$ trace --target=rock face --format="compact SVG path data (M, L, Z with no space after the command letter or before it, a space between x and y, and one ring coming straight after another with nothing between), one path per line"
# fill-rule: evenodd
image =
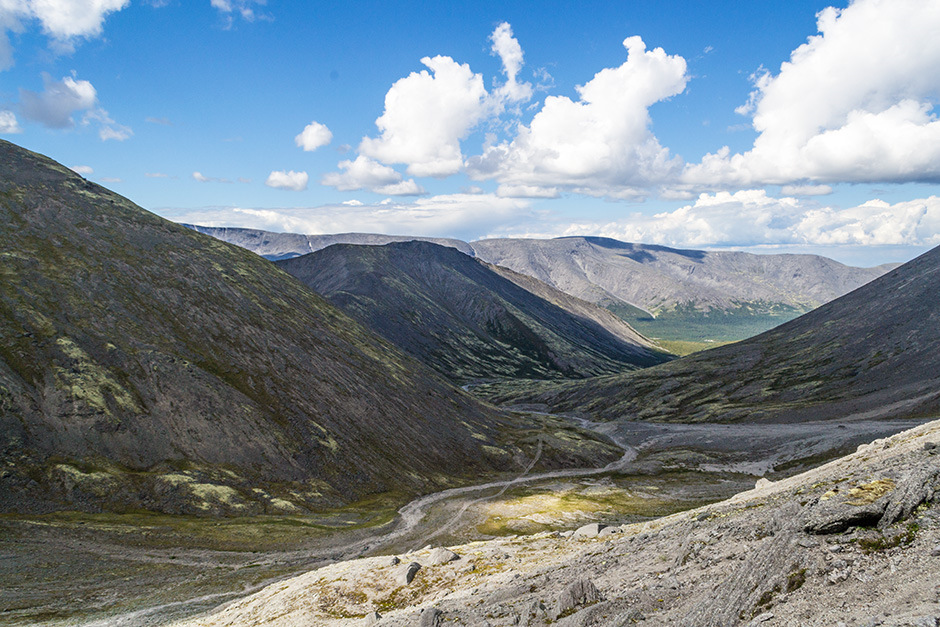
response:
M335 505L388 489L418 491L440 486L431 477L459 476L492 466L484 445L499 445L491 437L499 417L369 332L299 282L256 255L162 219L48 159L0 141L0 453L5 468L0 478L0 511L62 508L148 509L198 514L300 512L311 506Z
M732 309L749 302L754 307L786 306L802 313L843 295L880 276L893 267L861 268L849 267L827 258L813 255L757 255L739 252L715 252L673 249L661 246L628 243L601 237L566 237L547 240L502 238L471 242L473 250L479 258L533 277L590 302L624 302L656 315L682 306L698 309Z
M422 571L421 585L402 590L393 583L394 567L375 567L380 558L368 558L331 565L271 586L216 613L184 623L186 627L218 627L250 624L268 627L313 624L329 627L350 624L338 616L363 616L377 606L385 607L380 625L411 627L440 610L445 624L502 626L517 625L603 626L618 625L733 627L744 625L830 627L840 624L896 627L936 623L940 615L940 591L936 575L940 567L940 505L934 496L940 488L937 459L922 446L940 436L940 420L878 442L869 448L810 471L734 497L727 501L650 522L623 526L623 533L571 542L550 534L489 540L455 548L477 568L461 569L458 561ZM806 529L831 501L856 508L883 498L885 512L902 503L899 520L878 522L882 528L852 525L835 534ZM338 601L318 608L310 601L321 596ZM420 561L430 552L417 552Z
M752 421L785 422L828 419L925 417L940 413L940 368L924 367L940 361L940 247L936 248L862 287L795 320L749 340L713 349L643 371L555 387L544 393L498 399L546 403L558 411L583 410L608 420L621 417L681 422L716 421Z
M392 343L458 383L482 379L582 377L631 369L663 362L669 358L612 313L576 299L532 279L487 265L452 248L417 241L375 246L336 245L302 257L281 261L278 265Z

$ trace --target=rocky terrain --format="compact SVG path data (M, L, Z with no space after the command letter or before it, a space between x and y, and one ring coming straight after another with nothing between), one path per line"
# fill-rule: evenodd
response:
M334 245L314 253L278 262L279 266L393 344L458 383L499 378L577 378L629 370L666 361L669 357L613 314L527 277L481 262L452 248L415 240L378 246Z
M504 402L537 402L556 411L579 411L598 418L679 422L789 422L819 420L887 419L936 415L940 410L940 355L940 248L936 248L862 287L799 318L756 337L631 374L595 378L588 382L553 385L535 384L520 386L519 391L491 390L491 397Z
M564 625L815 626L937 626L940 615L940 421L860 446L856 453L779 482L758 481L756 488L727 500L649 522L623 525L588 524L572 532L550 532L528 537L508 537L446 548L436 547L333 564L268 587L204 617L179 623L178 627L227 627L324 625Z
M519 422L477 402L367 330L286 273L252 253L162 219L48 159L6 142L0 145L0 511L37 512L69 507L91 511L155 511L203 515L295 514L340 505L381 492L397 493L399 498L453 485L485 472L516 471L530 459L539 425ZM572 440L549 438L541 463L586 465L616 457L616 447L598 442L579 453ZM557 457L552 442L564 449Z

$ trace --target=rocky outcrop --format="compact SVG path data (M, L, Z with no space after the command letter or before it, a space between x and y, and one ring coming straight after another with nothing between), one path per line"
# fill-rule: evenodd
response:
M336 612L365 614L373 604L388 608L379 625L411 626L438 609L449 624L504 626L519 625L598 627L614 625L691 626L695 627L881 625L888 627L935 624L940 617L940 587L935 576L940 568L940 511L937 456L923 446L940 438L940 421L893 436L814 470L737 495L730 500L650 522L623 526L622 533L568 541L552 533L477 542L457 549L464 559L422 571L420 587L411 586L407 596L388 583L394 572L390 567L376 567L376 558L340 563L273 586L216 614L186 623L188 627L234 626L249 615L260 626L279 627L295 624L311 594L343 599L348 589L359 605L338 605L309 618L324 627L347 624ZM837 534L806 528L812 520L834 520L841 506L863 508L876 502L882 516L897 511L898 518L847 523ZM430 548L413 554L415 560L427 560ZM466 561L475 568L457 567Z

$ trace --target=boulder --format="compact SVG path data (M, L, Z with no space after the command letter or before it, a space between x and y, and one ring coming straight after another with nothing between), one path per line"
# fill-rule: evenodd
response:
M584 578L580 578L567 586L560 594L556 601L553 614L553 620L557 620L561 617L577 607L592 603L598 602L601 598L598 590L591 580Z
M414 562L410 562L399 574L398 580L401 585L410 585L421 567L420 563Z
M592 523L583 526L574 531L574 532L571 536L572 539L593 537L597 537L601 530L605 528L605 525L597 523Z
M432 607L430 608L426 608L422 610L419 619L419 627L440 627L442 622L443 612L437 608Z
M458 560L460 559L460 556L454 552L444 547L436 547L431 553L427 560L425 565L430 566L443 564Z

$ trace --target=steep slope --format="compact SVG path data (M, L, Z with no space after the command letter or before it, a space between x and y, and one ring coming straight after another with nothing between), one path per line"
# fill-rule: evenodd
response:
M58 506L219 513L290 512L313 506L338 504L380 491L423 491L493 467L515 468L512 457L518 450L498 448L497 430L506 427L496 415L369 332L287 274L252 253L163 220L48 159L0 141L0 456L0 510L33 510Z
M494 239L471 242L478 258L537 278L557 288L591 302L621 301L657 315L680 307L690 307L701 310L734 308L750 303L766 307L787 307L800 311L806 311L840 296L880 276L893 267L853 268L824 257L812 255L760 255L738 252L714 252L672 249L660 246L627 243L600 237L567 237L548 240L514 239Z
M279 233L253 229L229 227L213 227L194 225L183 225L194 230L247 249L271 260L287 259L314 252L335 244L382 245L393 242L418 241L428 241L444 246L450 246L472 256L473 252L469 244L460 240L445 238L432 238L360 233L352 233L317 235L307 235L292 233Z
M674 421L796 421L818 419L887 418L929 416L940 411L940 248L936 248L862 287L795 320L749 340L696 354L655 368L622 376L604 377L543 392L537 399L561 410L581 410L600 417ZM514 398L532 397L526 393Z
M416 241L376 246L335 245L308 255L278 262L279 266L405 351L454 380L464 382L479 379L513 377L538 378L582 377L660 363L667 358L653 349L651 343L609 313L526 278L484 264L452 248ZM539 296L519 284L541 291Z

